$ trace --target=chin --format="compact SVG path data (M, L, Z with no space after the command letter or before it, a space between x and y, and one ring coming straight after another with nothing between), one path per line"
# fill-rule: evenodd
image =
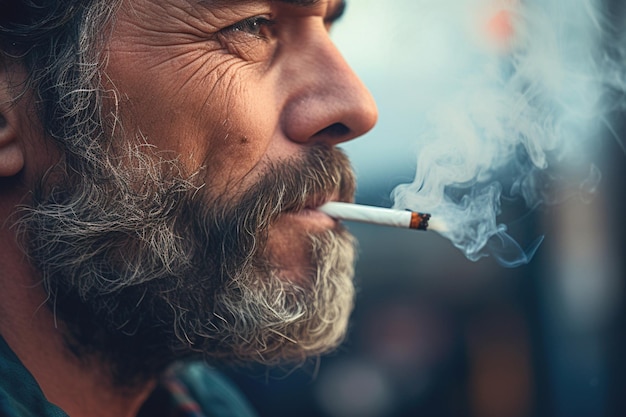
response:
M265 248L262 252L262 256L267 259L268 263L275 272L275 277L282 280L304 284L312 281L320 268L320 263L328 262L328 254L322 260L316 253L316 245L320 236L332 236L331 240L336 239L338 235L344 235L348 234L339 224L328 216L316 210L306 209L295 213L289 213L282 216L270 227Z

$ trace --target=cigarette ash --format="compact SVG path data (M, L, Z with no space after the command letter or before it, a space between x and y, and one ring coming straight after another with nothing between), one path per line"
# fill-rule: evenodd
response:
M600 126L609 108L622 103L608 102L609 91L624 93L624 42L606 42L612 35L609 16L599 0L423 0L424 15L441 25L443 37L432 41L448 49L445 56L454 57L439 74L445 79L432 99L430 112L420 134L416 173L413 183L400 185L393 192L394 208L430 212L440 234L449 239L473 261L492 254L502 265L513 267L529 262L543 239L539 235L523 248L509 233L507 225L501 222L503 199L521 201L528 210L563 201L550 191L558 182L576 182L584 192L593 192L601 178L600 172L586 156L593 147ZM563 177L564 172L585 172L582 177ZM419 59L428 63L429 55Z
M410 221L409 228L413 229L422 230L424 231L429 230L429 223L431 215L427 213L420 213L412 212Z

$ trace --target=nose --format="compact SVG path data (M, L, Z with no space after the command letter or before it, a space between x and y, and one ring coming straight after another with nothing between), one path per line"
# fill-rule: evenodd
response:
M323 27L318 31L314 32L303 41L295 43L281 74L281 83L286 93L286 102L281 117L281 124L284 132L290 140L300 143L322 143L333 145L350 140L364 134L375 125L378 115L375 102L369 91L348 65L330 38L327 31Z

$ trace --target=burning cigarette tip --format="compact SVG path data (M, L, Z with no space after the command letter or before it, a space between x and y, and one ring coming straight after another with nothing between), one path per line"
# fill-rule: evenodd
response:
M411 219L410 223L409 228L414 229L426 231L428 229L431 216L430 214L424 213L411 212Z

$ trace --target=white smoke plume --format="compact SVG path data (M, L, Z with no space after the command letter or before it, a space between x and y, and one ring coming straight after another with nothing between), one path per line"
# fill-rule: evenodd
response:
M434 42L454 51L455 63L438 74L437 99L433 100L420 136L420 148L414 182L397 186L393 193L395 208L427 212L448 226L442 234L474 261L491 253L502 265L513 267L528 262L541 243L541 235L523 248L507 232L507 225L499 222L502 199L520 199L529 210L559 201L554 184L564 181L578 184L581 193L593 193L602 175L588 157L610 104L607 98L609 89L624 91L624 54L618 41L607 41L615 34L601 0L422 0L421 4L423 13L443 26ZM586 178L567 178L563 168L585 166Z

